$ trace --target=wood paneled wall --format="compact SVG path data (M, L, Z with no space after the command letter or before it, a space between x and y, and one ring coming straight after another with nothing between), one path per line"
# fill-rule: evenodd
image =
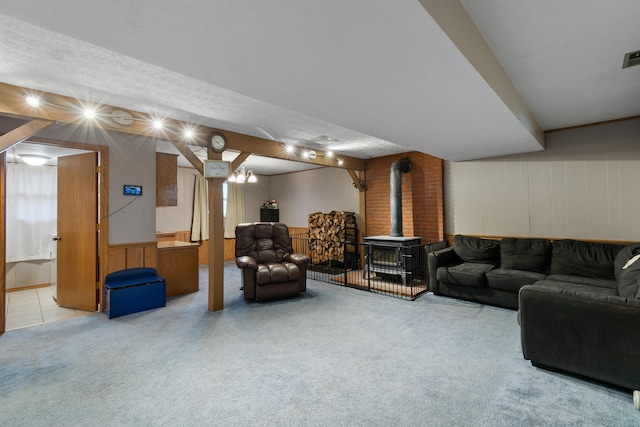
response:
M142 243L119 244L109 245L108 256L108 273L125 269L141 267L157 268L158 264L157 259L157 242L140 242Z

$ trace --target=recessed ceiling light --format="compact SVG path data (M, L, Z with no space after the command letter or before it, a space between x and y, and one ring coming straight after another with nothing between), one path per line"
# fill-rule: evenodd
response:
M155 120L154 119L153 124L154 129L159 130L163 128L164 127L164 123L160 120Z

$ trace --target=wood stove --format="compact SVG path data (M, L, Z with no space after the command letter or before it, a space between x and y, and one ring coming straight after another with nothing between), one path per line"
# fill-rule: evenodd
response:
M414 237L373 236L363 238L367 244L366 267L365 273L374 273L382 278L396 279L401 279L403 285L411 284L411 281L415 278L419 278L420 268L420 257L421 237Z

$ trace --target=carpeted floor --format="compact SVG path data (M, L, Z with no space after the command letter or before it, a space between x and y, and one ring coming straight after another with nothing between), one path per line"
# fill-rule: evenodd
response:
M559 426L640 426L640 412L634 409L630 393L582 379L534 368L522 358L515 311L427 295L412 302L310 280L307 293L297 298L267 303L247 303L241 298L239 270L230 262L225 269L225 310L207 313L206 271L202 271L200 292L170 299L167 307L108 320L102 313L5 333L0 339L0 426L82 426L86 425L127 426L183 425L258 426Z

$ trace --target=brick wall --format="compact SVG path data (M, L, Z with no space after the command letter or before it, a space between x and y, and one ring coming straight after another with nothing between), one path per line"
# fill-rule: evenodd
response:
M367 187L366 196L366 236L383 235L390 235L391 230L390 209L390 168L392 163L401 158L407 157L411 162L411 170L407 173L402 175L402 196L403 236L421 236L423 242L442 240L444 235L443 170L443 163L441 159L417 152L412 152L382 157L366 160L366 183Z

